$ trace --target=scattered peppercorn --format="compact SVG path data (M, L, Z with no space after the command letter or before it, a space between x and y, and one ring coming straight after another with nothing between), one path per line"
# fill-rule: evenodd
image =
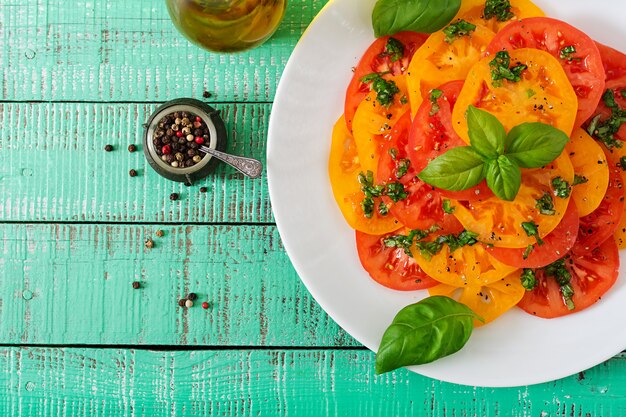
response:
M169 200L175 201L179 199L179 194L175 193L171 193L169 198L171 199Z
M195 293L189 293L187 297L187 299L193 301L197 299L197 294Z
M145 243L145 247L149 249L153 248L154 246L154 241L153 243L152 239L146 239Z
M133 169L132 168L129 172L129 175L132 177L136 177L137 175L137 171Z
M105 144L104 150L107 152L111 152L113 150L113 146L109 144L107 144L106 146Z
M136 145L132 144L128 146L128 151L132 153L136 151L137 150Z
M194 304L192 300L187 299L185 302L185 306L189 308L193 307Z
M163 231L159 229L159 231L158 229L155 233L157 237L162 237L164 236L164 232Z
M206 193L208 191L207 187L201 187L200 190L201 193Z
M203 93L203 97L206 98L210 98L212 97L212 93L208 92L210 91L206 91Z
M185 307L186 303L186 300L185 299L181 299L178 301L178 305L181 307Z
M208 309L209 307L209 303L205 301L205 302L202 303L202 308L204 309Z
M141 286L140 282L136 281L135 280L132 284L133 289L139 289Z

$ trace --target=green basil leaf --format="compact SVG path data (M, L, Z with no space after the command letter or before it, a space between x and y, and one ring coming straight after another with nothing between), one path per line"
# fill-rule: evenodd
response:
M376 38L408 30L417 32L428 33L434 33L450 23L460 9L461 0L378 0L374 7L372 17L372 22Z
M487 164L486 171L486 178L488 187L492 190L497 197L506 201L513 201L518 194L521 184L521 171L518 166L509 160L507 156L501 155L497 160L491 161Z
M506 132L503 126L494 115L470 105L467 110L467 114L468 132L471 145L477 153L487 160L495 159L504 153L504 147L506 136Z
M432 296L402 309L395 317L392 323L384 333L379 349L376 355L376 373L381 374L405 366L426 364L459 351L467 342L472 333L475 319L482 321L470 308L447 297L439 296Z
M468 189L480 183L485 178L484 165L484 161L470 146L453 148L433 160L428 165L418 176L422 181L441 189L453 191L460 191Z
M508 158L522 168L540 168L554 161L563 151L570 138L562 131L546 124L536 122L534 123L524 123L512 128L506 139L505 153Z

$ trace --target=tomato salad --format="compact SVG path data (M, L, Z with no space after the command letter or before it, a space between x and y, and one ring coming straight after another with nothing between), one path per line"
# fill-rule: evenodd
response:
M474 320L476 326L489 322L515 306L530 314L544 318L554 318L581 311L598 301L616 282L619 266L618 249L626 247L626 222L623 185L626 180L626 83L626 55L596 42L580 30L564 22L544 16L542 11L528 0L510 0L503 16L488 15L485 0L463 1L453 22L431 35L406 31L378 38L365 52L346 91L345 112L334 128L329 163L329 173L335 199L348 224L356 231L356 248L363 267L375 281L388 288L403 291L428 290L431 296L447 296L467 306L483 320ZM561 143L558 153L545 160L542 148ZM452 180L446 169L456 170Z

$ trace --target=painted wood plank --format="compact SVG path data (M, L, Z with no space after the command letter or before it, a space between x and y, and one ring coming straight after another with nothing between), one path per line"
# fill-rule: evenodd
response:
M621 417L626 407L626 383L622 376L626 371L626 356L622 354L584 373L551 383L508 389L488 389L459 386L432 380L403 370L377 377L373 371L374 355L368 351L226 351L158 352L135 350L109 350L40 348L26 349L10 348L0 350L0 389L9 396L0 405L1 415L56 416L90 415L95 416L278 416L401 416L416 415L424 417L460 416L555 417Z
M156 104L0 103L0 148L3 163L0 167L0 221L197 222L269 222L273 220L265 178L250 180L224 164L220 164L214 173L191 188L164 179L151 169L144 157L142 147L132 154L126 149L130 143L142 143L143 125L156 108ZM222 113L229 132L228 151L257 158L264 162L267 126L271 104L223 104L216 106ZM170 201L169 197L174 191L182 197L177 201ZM106 144L113 144L115 151L106 153L103 149ZM140 175L132 179L129 175L129 169L136 169ZM200 185L210 189L204 195L199 192Z
M228 55L213 54L191 44L177 32L169 18L164 1L146 0L119 1L115 0L86 1L82 0L3 0L0 4L0 90L2 99L20 101L44 100L65 101L163 101L182 96L202 97L204 90L213 93L212 101L271 101L284 66L301 34L327 0L290 0L284 20L273 38L260 48L244 53Z
M353 346L358 344L337 326L314 301L298 278L285 253L275 226L168 226L0 224L0 344L111 344L249 346ZM181 309L176 302L190 292L198 293L199 298L193 308ZM147 238L153 239L154 247L148 250L144 244ZM199 304L206 300L213 306L205 311ZM132 281L141 281L142 289L133 290ZM160 239L155 233L160 229L165 233Z

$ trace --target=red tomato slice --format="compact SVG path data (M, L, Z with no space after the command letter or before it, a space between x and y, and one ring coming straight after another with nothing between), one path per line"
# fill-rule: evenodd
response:
M576 120L576 126L582 125L593 113L604 92L605 82L605 74L600 53L593 40L583 32L564 22L546 17L535 17L513 22L502 29L487 48L487 53L494 55L497 51L525 48L533 48L543 50L549 53L559 61L572 85L578 98L578 112ZM568 48L573 48L573 50L568 55Z
M528 255L526 260L523 256L527 249L505 248L489 248L489 253L496 259L503 263L520 268L541 268L558 260L565 254L569 252L576 242L579 225L579 220L577 208L573 200L570 200L567 210L558 226L542 240L546 242L541 246L537 244L533 245L533 249Z
M435 101L440 110L435 112L432 107L436 104L429 100L424 100L417 111L409 134L408 145L408 156L417 173L421 172L430 162L448 150L458 146L466 146L465 142L461 140L452 127L451 118L452 109L463 86L463 81L452 81L437 88L442 91L441 97ZM480 185L464 191L454 192L438 190L442 196L452 199L467 201L475 201L490 198L493 194L484 181Z
M591 250L599 246L613 235L619 227L624 210L624 192L622 179L618 168L614 166L610 166L609 179L609 185L605 196L599 207L590 214L580 219L580 225L578 235L578 245L587 250Z
M399 182L405 187L408 197L395 203L388 197L383 197L383 201L388 205L391 214L407 227L411 229L426 229L436 224L442 224L444 216L441 197L434 188L417 178L417 171L408 158L408 136L411 125L410 113L406 112L399 120L393 128L392 132L389 136L389 140L383 149L379 161L377 173L377 182L386 184ZM403 167L406 172L398 178L402 173Z
M537 270L536 274L538 281L538 286L533 291L527 292L518 306L528 313L543 318L554 318L581 311L598 301L613 285L617 279L619 267L619 252L614 239L608 239L601 245L591 250L586 250L579 244L575 245L565 263L567 269L571 275L571 285L574 291L572 299L575 309L570 311L564 302L559 286L554 277L546 276L545 270Z
M438 283L424 273L414 258L409 256L400 248L390 248L385 245L384 239L390 236L400 234L405 234L402 229L399 231L377 236L367 234L357 231L356 234L356 242L359 258L363 267L375 281L384 286L395 290L408 291L419 290L432 287Z
M357 107L370 91L369 85L361 82L361 78L372 73L382 73L389 72L388 76L394 76L404 74L409 66L409 63L416 50L425 42L429 35L412 32L400 32L391 37L401 42L404 47L404 52L401 59L393 61L391 56L385 54L387 43L390 37L388 36L380 38L374 41L366 51L355 70L351 81L347 89L344 108L345 118L348 130L352 132L352 123Z

